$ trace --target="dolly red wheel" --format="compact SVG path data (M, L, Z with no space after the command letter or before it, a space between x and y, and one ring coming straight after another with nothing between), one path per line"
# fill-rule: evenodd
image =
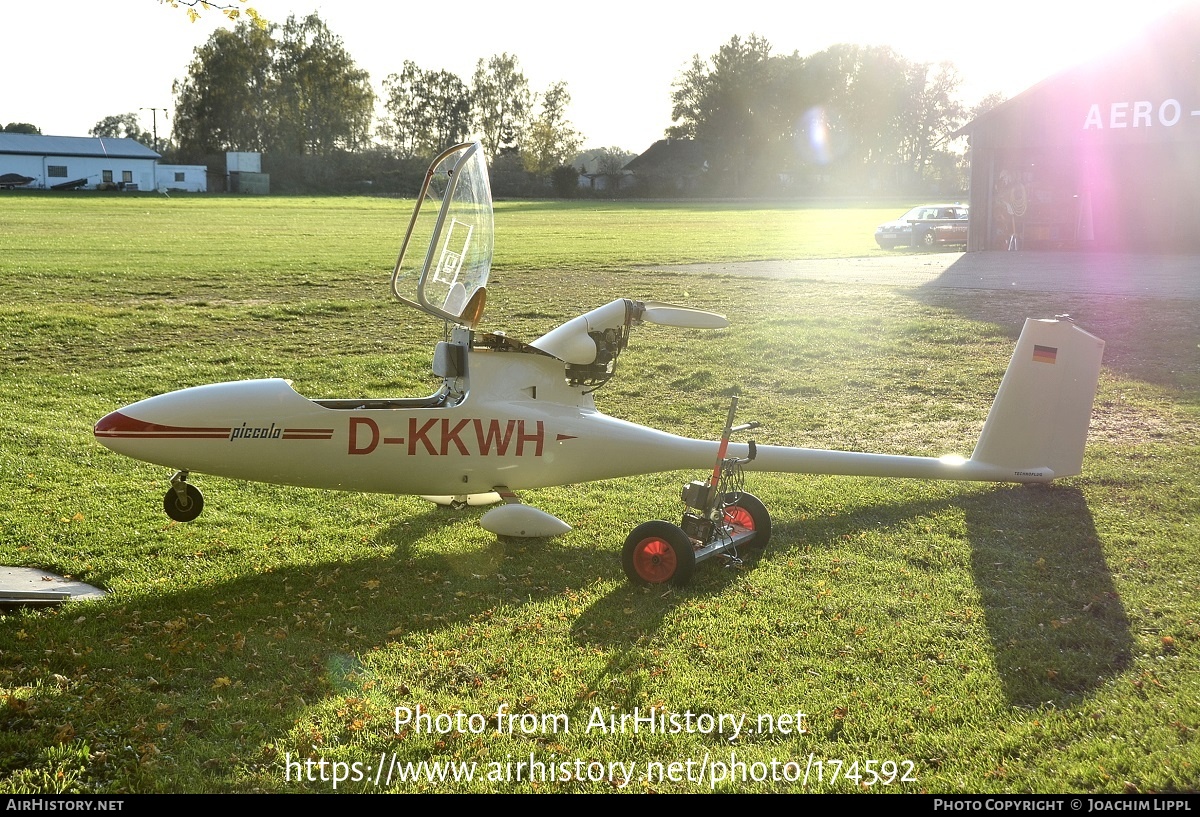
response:
M644 586L667 584L675 586L684 586L690 579L695 566L695 556L691 541L681 528L668 522L656 520L641 524L628 536L623 549L622 562L626 574L633 583Z
M732 492L724 495L721 500L725 504L724 517L727 524L754 531L754 536L745 542L745 546L761 549L766 547L771 535L771 522L769 514L762 502L752 495L744 492Z

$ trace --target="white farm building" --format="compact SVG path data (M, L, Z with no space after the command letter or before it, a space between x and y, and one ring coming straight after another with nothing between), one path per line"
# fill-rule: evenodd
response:
M34 189L106 189L139 190L171 189L203 192L208 189L205 168L198 166L161 165L161 155L134 140L121 138L52 136L10 133L0 133L0 179L6 179L6 185Z

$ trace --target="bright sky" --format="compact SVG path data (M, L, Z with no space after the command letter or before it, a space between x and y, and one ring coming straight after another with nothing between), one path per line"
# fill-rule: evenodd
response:
M468 0L417 3L404 0L250 0L249 4L274 23L316 11L381 93L382 80L409 59L425 69L449 69L469 84L477 60L503 52L515 54L535 93L562 79L573 97L569 116L587 147L616 146L635 153L647 149L670 124L670 86L696 53L707 58L734 35L760 34L772 44L774 53L809 55L837 43L891 46L901 57L920 62L953 61L963 78L962 99L969 105L993 91L1012 96L1065 68L1121 45L1148 23L1191 0L1011 0L989 4L960 0L847 0L825 3L780 0L673 3L620 0L571 3L543 0ZM0 0L4 44L0 49L0 123L30 122L49 135L84 135L105 116L140 110L144 129L151 130L151 108L173 110L172 81L185 76L195 48L218 26L229 25L218 11L207 11L199 22L190 23L185 12L150 0ZM159 110L158 130L164 136L170 127Z

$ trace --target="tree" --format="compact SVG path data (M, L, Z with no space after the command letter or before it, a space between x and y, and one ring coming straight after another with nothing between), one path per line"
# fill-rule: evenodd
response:
M383 107L387 115L378 128L378 133L383 142L402 158L411 158L422 154L421 137L428 129L430 100L425 80L427 73L414 62L405 59L401 72L391 74L383 81L384 97Z
M967 119L973 120L1003 103L1008 99L1003 93L994 92L980 99L969 111Z
M668 138L697 138L699 129L708 116L708 98L713 80L708 65L699 55L695 53L689 66L673 84L671 96L672 102L671 120L676 123L666 130Z
M902 134L900 149L900 160L911 172L913 178L917 180L929 179L937 173L936 168L945 166L944 156L955 131L963 124L965 113L963 106L954 97L961 83L957 70L951 63L943 62L933 74L928 64L911 64L909 68L909 96L901 114Z
M745 41L735 35L706 62L694 54L690 66L672 87L672 120L678 123L668 131L670 136L718 140L738 134L749 137L748 129L753 129L768 104L763 95L766 66L770 60L771 44L764 38L753 34Z
M614 146L600 149L596 153L594 159L596 167L596 172L607 177L614 178L622 174L625 166L635 155L628 152L618 147Z
M778 169L774 148L780 141L790 122L790 117L780 109L780 78L788 73L798 60L797 56L771 57L771 44L764 38L753 34L745 40L735 35L706 62L695 54L689 67L672 86L672 118L675 123L667 132L672 138L692 138L704 142L715 183L729 192L745 192L763 185Z
M907 64L888 47L877 46L869 47L841 44L807 58L805 75L826 113L827 134L835 168L844 180L857 185L868 184L888 174L898 160L902 113L909 96L910 73Z
M332 33L316 13L300 19L290 15L275 42L273 66L276 83L274 87L275 122L274 147L291 153L325 155L337 150L353 150L368 143L375 98L366 72L358 68L338 37Z
M175 105L173 131L181 153L199 155L230 151L265 151L271 143L275 126L271 110L277 84L272 59L274 44L269 30L242 22L231 30L221 29L214 31L206 43L196 48L186 78L173 82Z
M134 111L118 115L110 115L101 120L88 132L92 137L117 138L126 138L135 140L149 146L153 146L153 136L142 129L139 116Z
M527 171L541 177L547 177L554 171L567 165L578 152L583 139L566 118L566 109L570 102L570 95L564 82L560 81L551 85L540 100L541 111L529 126L522 150L524 165Z
M41 135L41 129L29 123L18 123L14 122L8 124L3 127L2 132L27 134L34 135Z
M488 155L496 158L503 150L518 150L525 133L532 106L532 99L527 79L520 70L517 57L504 53L478 62L472 79L471 95L475 128Z
M429 158L444 148L465 140L470 132L470 92L458 76L448 71L425 71L411 61L405 61L402 72L388 76L384 82L385 97L384 108L388 115L379 128L380 137L403 159L417 156Z
M768 191L784 173L799 179L817 167L819 176L857 187L905 185L938 176L944 167L953 166L952 136L961 125L964 111L956 96L960 82L955 68L947 62L936 68L908 61L887 48L839 44L808 57L772 55L769 42L753 34L745 40L734 36L707 61L697 55L672 86L672 124L666 134L700 140L710 167L708 176L726 192L747 193Z
M323 154L360 147L368 140L374 100L367 73L357 68L339 40L314 13L301 20L290 17L282 29L241 22L231 30L219 29L196 52L185 79L175 81L175 134L181 152L200 154L227 151L278 151L302 154Z
M622 187L622 177L626 175L624 167L637 155L615 146L589 150L577 157L576 160L582 172L604 177L603 189L607 190L610 195L615 195Z

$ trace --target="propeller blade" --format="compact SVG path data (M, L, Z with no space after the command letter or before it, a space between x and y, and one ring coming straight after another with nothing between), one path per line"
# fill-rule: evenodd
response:
M711 329L716 329L728 327L729 323L725 316L712 312L659 302L648 301L644 303L643 320L662 325L688 328Z

